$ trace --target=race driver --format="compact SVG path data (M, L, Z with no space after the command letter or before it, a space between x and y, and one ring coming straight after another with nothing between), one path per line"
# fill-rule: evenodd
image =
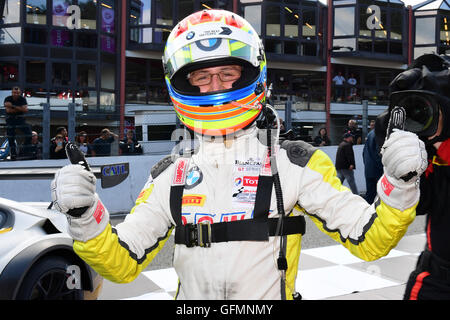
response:
M115 227L110 226L108 212L97 195L95 176L78 165L68 165L57 172L51 186L55 207L68 216L76 253L104 277L112 281L122 283L133 281L161 249L175 228L175 246L173 265L179 277L176 299L298 299L295 287L305 215L311 218L320 229L361 259L374 260L386 255L397 243L415 217L415 210L420 195L416 182L426 166L426 154L423 143L412 133L397 131L385 142L383 154L384 174L378 185L379 200L371 205L342 185L337 177L333 163L325 153L302 141L285 141L277 145L278 136L268 137L255 125L262 114L267 113L266 96L266 61L262 43L256 32L248 22L234 13L222 10L204 10L186 17L173 30L168 38L163 58L166 82L175 111L181 122L196 134L199 145L195 151L166 157L153 167L149 178L126 219ZM405 182L400 178L414 171L414 177Z

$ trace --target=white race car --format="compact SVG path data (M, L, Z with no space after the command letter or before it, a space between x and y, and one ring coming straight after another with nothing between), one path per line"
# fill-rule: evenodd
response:
M73 241L67 232L67 221L64 215L52 209L47 209L49 203L22 203L0 198L0 300L22 300L45 299L49 300L70 299L97 299L102 286L103 278L99 275L76 255L72 248Z

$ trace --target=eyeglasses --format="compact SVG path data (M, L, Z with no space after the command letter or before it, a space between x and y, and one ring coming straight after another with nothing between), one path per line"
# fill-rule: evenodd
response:
M228 68L216 73L211 73L204 71L200 71L189 73L188 77L190 84L196 86L201 86L210 84L212 80L212 75L218 75L221 81L224 82L237 81L241 76L241 70L234 68Z

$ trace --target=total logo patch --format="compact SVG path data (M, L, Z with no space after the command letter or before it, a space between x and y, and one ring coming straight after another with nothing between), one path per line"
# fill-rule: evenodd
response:
M185 188L187 189L191 189L193 188L202 182L203 178L203 174L201 170L196 166L194 166L188 171L185 184Z

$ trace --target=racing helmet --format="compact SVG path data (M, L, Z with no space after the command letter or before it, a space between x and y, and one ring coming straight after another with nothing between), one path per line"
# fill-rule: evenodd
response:
M252 124L259 116L266 97L267 79L266 59L262 42L254 29L246 20L234 13L225 10L211 9L197 12L186 17L173 29L167 40L162 60L164 69L166 85L177 116L182 123L188 128L203 135L216 136L231 134ZM232 88L213 92L201 93L199 87L191 85L189 81L190 74L199 69L227 65L239 65L242 69L240 78L233 83Z

